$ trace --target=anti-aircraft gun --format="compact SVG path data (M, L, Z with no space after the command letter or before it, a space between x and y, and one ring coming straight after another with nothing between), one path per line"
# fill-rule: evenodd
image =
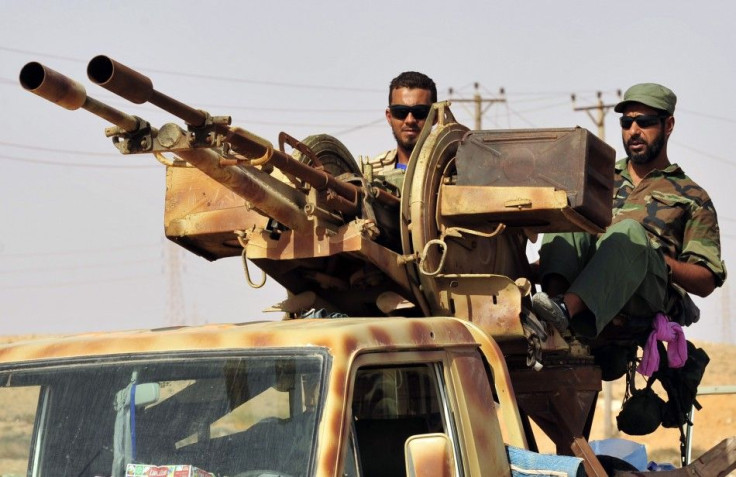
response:
M610 221L614 150L582 128L492 131L472 131L455 120L447 102L433 104L398 191L367 170L362 170L344 146L332 136L318 135L299 141L281 132L278 147L249 131L231 125L230 117L212 115L188 106L155 90L149 78L107 57L97 55L87 66L88 79L136 104L150 102L186 122L186 129L170 122L157 129L141 118L123 113L88 96L82 85L34 61L21 69L20 82L25 89L71 110L83 108L115 124L104 131L122 154L152 153L168 169L164 225L167 238L209 260L242 255L286 288L290 297L278 306L292 319L313 308L351 316L450 316L472 322L498 342L505 354L519 407L553 439L560 453L569 453L573 437L588 435L602 376L586 347L539 322L531 311L530 300L532 270L526 256L526 242L541 232L573 230L602 231Z

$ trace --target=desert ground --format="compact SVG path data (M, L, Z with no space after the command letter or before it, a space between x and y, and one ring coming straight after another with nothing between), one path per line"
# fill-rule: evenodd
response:
M660 426L654 433L646 436L630 436L617 430L615 418L620 411L625 389L625 379L622 378L611 383L613 436L604 436L604 405L603 392L599 397L590 440L598 440L610 437L631 440L645 445L649 461L661 463L669 462L679 467L679 431L675 429L666 429ZM708 395L697 398L703 409L694 413L692 433L692 458L695 459L725 438L736 434L736 395ZM695 345L704 349L711 359L701 383L701 387L736 385L736 346L695 341ZM548 440L539 437L540 452L554 452L554 448ZM654 388L658 395L666 400L666 393L655 384ZM637 389L644 386L644 379L637 374ZM536 436L542 435L535 431Z

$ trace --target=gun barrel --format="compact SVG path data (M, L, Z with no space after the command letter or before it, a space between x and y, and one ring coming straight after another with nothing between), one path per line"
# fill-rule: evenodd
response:
M129 132L137 130L139 126L139 120L135 117L122 112L88 96L85 89L81 84L62 74L37 62L30 62L22 68L19 77L20 83L24 89L65 108L69 110L75 110L82 108L116 125Z
M271 154L270 163L281 171L295 176L308 183L316 189L321 191L327 189L334 190L341 199L335 200L341 212L354 215L360 207L359 201L361 192L359 188L349 183L339 180L324 170L320 170L294 159L290 156L278 150L272 150ZM260 157L267 153L267 147L260 142L250 137L250 133L236 127L227 127L225 131L227 140L240 152L253 157ZM376 199L381 203L390 207L398 208L400 202L398 198L384 191L376 191Z
M257 210L294 230L307 230L311 225L304 210L305 196L301 193L259 169L234 166L221 167L220 162L220 156L214 151L207 149L191 149L177 152L181 157L207 175L248 201Z
M90 61L87 68L87 73L90 80L96 84L134 103L139 104L149 102L183 120L188 124L196 127L204 124L207 118L207 113L191 107L155 90L150 78L104 55L98 55Z
M149 102L180 118L193 127L203 126L208 118L208 113L193 108L155 90L150 78L104 55L95 56L89 63L87 70L88 76L91 81L128 100L138 104ZM351 184L345 183L336 179L329 174L295 160L280 151L270 151L272 164L284 172L292 174L304 180L319 190L332 189L344 200L336 200L342 212L356 212L359 208L360 190ZM230 128L229 124L218 127L237 151L249 157L262 157L269 154L269 147L238 128ZM389 194L378 194L377 199L381 202L393 206L398 206L398 200Z
M22 67L19 77L20 82L23 88L69 110L76 110L83 106L87 98L85 88L79 83L37 62L31 62Z

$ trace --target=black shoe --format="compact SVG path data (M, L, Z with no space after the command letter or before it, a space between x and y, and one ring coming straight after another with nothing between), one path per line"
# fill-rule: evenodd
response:
M545 292L539 292L532 297L532 308L537 317L546 322L554 326L561 334L568 329L570 320L570 315L564 302L561 295L551 299Z
M536 335L540 341L545 342L548 337L546 326L541 322L539 320L534 313L530 313L525 310L521 312L521 318L522 326L525 331L525 335L528 334L529 336Z

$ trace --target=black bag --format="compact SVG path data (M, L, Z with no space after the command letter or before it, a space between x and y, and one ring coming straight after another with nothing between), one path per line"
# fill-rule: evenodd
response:
M665 359L661 360L659 370L655 372L650 379L659 379L668 396L666 407L662 415L662 425L667 428L680 428L687 423L692 424L688 419L693 406L699 411L702 407L696 399L697 389L702 379L706 367L710 360L703 348L696 348L692 343L687 341L688 357L684 367L675 369L669 368ZM660 356L664 356L664 346L658 342Z
M619 430L631 435L644 435L652 432L661 424L667 428L681 428L687 423L692 424L688 418L693 406L699 410L703 407L696 400L697 390L710 358L703 349L695 347L691 342L687 341L688 357L684 366L680 368L670 368L666 358L666 350L662 342L657 343L660 359L659 369L648 379L646 387L641 390L636 390L634 384L634 370L635 362L630 362L627 374L627 389L622 409L617 419ZM651 388L654 380L659 380L667 395L666 404Z
M688 357L684 366L680 368L670 368L667 361L665 348L662 342L657 343L660 359L659 369L648 379L646 388L636 391L634 384L635 362L630 363L627 375L627 388L622 409L617 418L618 429L632 435L644 435L652 432L661 424L667 428L680 428L680 449L682 466L686 465L687 449L686 436L683 428L686 423L692 425L689 419L693 405L698 411L702 408L696 398L698 388L710 359L703 349L695 347L691 342L687 341ZM666 403L650 388L655 380L659 379L669 398Z
M666 404L651 388L651 380L644 389L634 391L630 397L625 401L620 412L616 418L618 429L630 435L646 435L655 431L662 422L662 417Z

